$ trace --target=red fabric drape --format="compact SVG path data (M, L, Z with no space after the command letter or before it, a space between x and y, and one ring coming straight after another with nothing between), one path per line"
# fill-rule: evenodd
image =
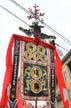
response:
M7 106L8 97L7 94L7 89L10 84L11 84L12 76L12 67L13 69L12 64L12 50L13 44L15 39L24 41L29 42L31 42L35 44L39 43L39 44L44 46L45 47L49 46L47 47L51 48L52 47L53 49L53 46L45 43L46 42L40 41L40 40L37 36L34 38L25 37L20 35L13 34L10 40L9 45L7 50L6 61L6 70L4 79L3 83L3 87L1 101L1 105L3 106Z
M7 106L8 97L7 94L7 88L11 82L12 76L12 49L14 40L14 36L12 36L7 50L6 61L6 70L3 84L2 96L1 101L1 105L3 106Z
M26 108L26 100L20 98L20 92L21 84L20 86L20 81L19 79L17 86L17 94L16 92L18 101L17 104L17 108Z
M69 103L67 98L67 100L63 99L65 98L64 93L64 89L66 89L66 87L63 76L62 71L62 63L60 59L56 50L55 48L54 52L55 58L55 62L56 76L58 81L59 89L60 87L60 92L62 99L64 107L69 108Z
M1 106L7 106L8 100L7 89L10 84L11 84L12 76L12 67L13 69L12 64L13 66L12 62L13 64L12 59L12 50L15 38L15 35L12 35L12 36L9 43L6 56L6 70L4 79L3 83L3 87L1 101ZM23 106L27 105L26 104L26 102L24 99L23 103L24 105ZM18 40L23 38L24 37L20 38L22 37L18 38ZM20 101L18 101L18 106L20 103ZM19 99L19 95L18 97L17 95L17 99ZM18 90L17 92L19 92ZM16 94L18 95L18 93ZM16 36L17 38L17 35Z
M11 82L12 76L12 49L14 41L14 39L23 40L21 41L31 42L35 44L37 44L39 41L39 45L42 45L43 47L50 48L54 49L54 53L55 57L56 57L55 62L56 75L58 82L59 86L62 99L63 103L65 107L69 108L69 104L67 99L65 102L64 98L63 89L66 89L66 86L63 78L62 71L62 65L61 60L60 60L58 55L54 46L48 44L42 41L41 42L39 38L37 41L37 38L31 38L18 35L16 35L14 34L11 38L7 51L6 62L6 69L5 76L3 84L3 88L1 101L1 105L3 106L7 106L8 97L7 94L7 88ZM19 104L20 106L20 101Z

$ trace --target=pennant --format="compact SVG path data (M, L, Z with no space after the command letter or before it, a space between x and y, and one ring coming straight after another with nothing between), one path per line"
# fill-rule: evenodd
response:
M60 59L56 50L55 48L54 52L55 58L55 62L56 76L58 81L59 89L60 87L60 92L64 106L65 107L69 108L69 105L68 97L69 96L64 94L66 93L67 94L66 87L63 76L62 71L62 63Z

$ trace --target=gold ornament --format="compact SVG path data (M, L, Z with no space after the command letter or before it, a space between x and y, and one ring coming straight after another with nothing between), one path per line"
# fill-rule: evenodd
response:
M32 52L34 52L36 49L36 45L35 45L32 43L27 43L27 47L26 45L27 49L27 51Z
M37 49L38 53L43 54L44 56L45 52L45 48L39 45Z
M31 52L26 51L25 55L26 59L31 59L33 56Z
M41 78L42 74L42 73L41 69L37 66L34 66L31 71L32 72L31 75L34 79L38 79Z
M37 93L41 92L42 88L42 85L40 81L38 80L33 80L31 83L31 88L32 92Z

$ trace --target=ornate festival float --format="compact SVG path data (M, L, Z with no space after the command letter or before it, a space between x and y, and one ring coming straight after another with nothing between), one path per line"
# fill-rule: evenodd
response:
M14 108L27 108L26 105L27 100L34 101L35 101L35 108L37 108L37 102L40 101L45 101L47 106L47 108L56 108L56 78L57 78L59 86L62 99L65 108L69 108L68 101L65 101L64 98L63 90L66 88L63 77L62 72L62 64L56 49L55 45L55 41L56 37L54 36L48 35L41 32L41 28L43 28L44 27L39 25L39 20L43 22L43 20L39 19L41 18L39 17L44 15L44 13L40 13L37 5L34 5L34 13L30 8L30 15L27 17L30 19L34 18L35 20L30 27L30 29L25 29L21 27L19 27L19 29L27 34L27 36L22 36L18 34L13 34L10 41L7 51L6 60L6 69L3 86L1 102L1 107ZM48 41L49 42L45 42L44 39L47 39Z

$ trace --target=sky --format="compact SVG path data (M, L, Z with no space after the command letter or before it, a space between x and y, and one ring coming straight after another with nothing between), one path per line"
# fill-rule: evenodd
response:
M44 19L43 17L45 23L46 23L52 27L54 29L64 36L66 38L71 41L71 0L25 0L27 1L23 0L14 0L17 2L27 9L30 7L33 9L33 5L36 4L39 6L40 10L43 14L44 11L45 14ZM18 34L25 35L25 34L18 30L19 26L23 27L24 28L28 28L26 29L30 28L22 22L6 11L2 8L0 7L0 96L1 98L1 94L3 82L5 71L5 63L6 53L9 42L10 39L13 33L16 34ZM2 5L3 6L19 17L23 20L27 22L28 24L32 24L30 23L31 21L27 19L28 14L24 12L24 11L19 8L9 0L0 0L0 6ZM43 32L49 35L55 35L57 39L56 38L56 43L57 43L68 50L69 51L71 48L71 44L69 44L65 42L55 34L47 29L45 26L42 31ZM68 51L66 51L61 48L59 48L63 53L63 57L67 52Z

